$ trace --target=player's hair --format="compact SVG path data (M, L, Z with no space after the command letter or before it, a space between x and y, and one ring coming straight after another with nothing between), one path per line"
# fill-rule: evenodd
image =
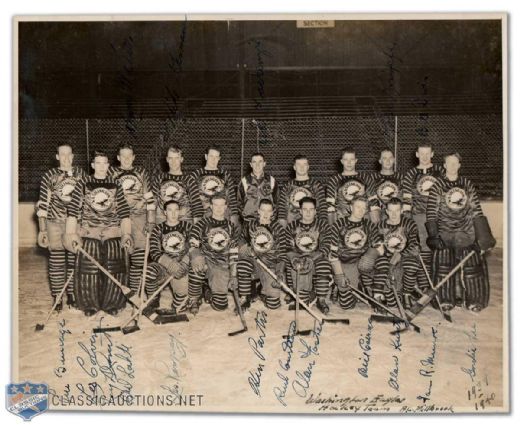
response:
M357 201L361 201L368 204L368 200L365 196L361 195L357 196L356 196L352 199L351 204L353 204Z
M59 151L59 148L62 147L70 147L71 151L72 152L73 152L73 148L71 144L67 142L62 142L64 143L59 143L56 148L56 152L58 155Z
M308 157L306 155L302 154L298 154L294 157L293 162L293 164L295 164L297 160L302 160L304 159L308 161Z
M122 149L128 149L133 151L131 152L134 152L134 148L133 145L127 142L123 142L119 144L117 152L120 153Z
M94 163L96 158L99 157L106 157L108 161L108 157L109 158L107 153L103 151L99 151L97 150L93 152L91 162Z
M163 209L165 212L167 208L170 204L174 204L177 205L180 210L180 208L181 206L179 201L171 199L171 200L166 201L163 205Z
M353 147L348 146L348 147L343 148L341 152L341 159L347 153L356 155L356 152Z
M401 199L397 197L392 197L387 203L387 205L393 204L394 205L402 205L403 203Z
M168 147L166 157L170 151L175 153L179 153L182 157L183 153L183 152L181 148L177 145L172 145Z
M308 196L304 196L306 197L301 198L299 202L299 205L301 209L304 203L312 203L316 209L317 204L316 199L313 198Z
M462 158L460 154L459 153L455 151L456 152L447 153L449 154L444 155L443 159L444 161L445 162L448 157L452 156L456 157L459 161L460 164L462 162Z
M380 151L380 155L384 153L385 152L390 152L394 157L394 152L390 147L386 147L384 148Z
M419 148L430 148L433 152L433 147L431 143L424 141L420 142L419 142L417 146L417 150L418 152Z
M263 153L259 152L256 152L251 155L251 159L256 156L258 156L263 157L261 158L265 160L265 157Z
M270 205L274 210L274 204L271 200L267 198L264 198L260 200L259 205L259 209L261 205Z
M221 153L221 147L215 144L210 144L206 149L205 154L208 155L210 150L214 150L220 153Z
M225 200L226 204L228 203L227 200L227 198L224 193L218 193L211 197L211 203L214 203L212 202L218 199L222 199Z

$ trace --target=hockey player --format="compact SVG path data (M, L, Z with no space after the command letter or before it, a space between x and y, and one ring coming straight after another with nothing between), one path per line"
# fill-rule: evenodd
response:
M417 226L421 248L421 256L426 266L428 274L431 276L432 253L426 242L428 236L426 230L425 224L426 220L426 209L429 192L438 180L443 174L443 168L432 163L434 153L430 144L426 143L420 143L415 154L419 161L419 165L409 170L405 175L403 182L403 213L407 215L411 214ZM423 291L429 288L428 278L421 267L418 273L418 286Z
M402 183L403 175L395 170L395 158L392 149L382 149L378 163L382 166L379 172L374 172L370 174L370 182L368 190L369 210L371 220L377 225L384 216L387 203L393 198L402 198Z
M327 208L329 224L333 224L336 219L349 216L351 211L351 203L354 198L360 196L366 196L370 181L368 174L363 173L356 171L356 165L358 160L355 151L351 148L346 148L342 151L341 162L343 169L342 173L334 175L329 179L326 190L326 194Z
M418 233L415 222L411 219L402 215L402 201L398 198L391 198L386 205L386 218L381 222L379 230L382 235L385 251L385 256L388 260L390 269L389 276L393 276L395 284L398 278L395 272L397 266L402 271L398 274L402 277L402 285L397 285L398 294L403 300L405 308L409 308L412 304L412 295L416 286L417 274L420 267L419 258L420 247ZM388 305L395 306L396 302L393 292L389 287L391 281L387 283L385 290L385 295Z
M258 207L262 199L269 199L275 206L278 199L278 186L274 177L265 173L265 168L266 164L264 154L257 152L252 155L250 165L252 170L251 174L243 177L240 182L238 189L238 202L242 217L245 221L247 217L254 216L258 217Z
M163 209L167 220L155 226L151 234L150 243L150 258L152 262L148 267L146 281L146 292L148 297L156 291L163 280L173 275L171 285L173 292L172 311L176 314L184 311L188 292L189 248L189 233L192 225L187 220L180 221L181 207L180 201L175 200L169 200L164 205ZM157 308L159 304L159 296L151 302L151 308Z
M445 284L440 288L439 297L443 310L450 310L457 304L463 303L465 307L475 312L479 311L488 306L490 293L486 259L481 255L481 251L486 251L494 247L496 242L492 234L487 220L482 211L477 193L472 183L467 179L459 175L461 156L457 153L446 155L444 159L445 176L440 178L429 194L427 208L427 218L426 227L428 234L427 244L435 253L434 269L436 283L445 276L472 250L476 250L477 254L472 256L464 265L461 272L456 274Z
M205 156L206 163L204 167L193 172L191 176L194 180L198 189L205 216L212 216L211 201L212 197L218 194L224 194L227 203L226 216L231 222L237 226L240 224L238 207L236 195L236 186L232 178L230 173L218 165L221 157L221 151L219 147L212 145L207 148Z
M286 248L286 264L288 285L292 286L297 277L301 301L308 303L310 299L310 293L313 288L317 298L317 307L324 315L330 311L325 299L329 291L329 277L331 272L328 260L330 245L330 229L326 221L317 218L316 199L306 196L300 199L300 214L301 218L291 222L285 229L284 236L285 240L283 243ZM289 308L294 308L295 304L291 304Z
M317 180L309 176L309 163L308 158L304 155L297 155L294 160L293 164L293 168L295 172L295 178L286 183L281 190L280 194L278 212L278 217L280 224L284 227L293 222L302 218L301 215L300 200L304 197L310 197L314 199L316 204L318 218L321 220L326 220L327 209L325 199L325 192L321 183Z
M49 250L49 257L48 270L51 294L55 302L69 277L74 271L75 256L63 248L62 237L65 232L65 223L67 216L67 207L71 200L72 193L78 181L85 175L82 169L73 166L74 155L71 145L64 143L57 147L56 159L59 163L59 167L51 169L43 176L40 187L39 199L36 205L36 211L39 226L38 245ZM73 292L74 284L69 284L66 290L68 306L72 306L74 302ZM60 299L56 307L57 312L62 310L62 302Z
M130 259L129 285L132 290L137 291L141 280L144 263L146 236L153 228L155 221L155 206L148 172L142 167L138 166L134 166L135 157L133 145L127 143L123 143L119 146L117 158L121 165L109 168L108 175L113 177L120 183L126 200L130 208L131 232L134 245L134 249Z
M154 179L152 189L158 206L163 205L170 200L175 200L179 202L181 208L179 220L187 220L194 223L204 216L204 211L196 183L190 174L183 173L182 166L184 159L182 149L177 146L172 146L168 148L166 159L169 167L168 172L162 172L157 174ZM157 208L157 222L162 222L165 218L163 209Z
M211 306L218 311L225 310L228 305L227 293L229 288L238 288L237 276L238 246L240 239L240 231L238 227L226 218L227 200L225 194L221 193L211 197L211 207L212 215L202 219L193 226L190 236L190 262L189 283L190 311L195 315L198 311L203 284L207 277L211 294Z
M279 285L273 285L273 280L257 263L254 258L257 257L261 260L270 268L275 271L278 278L285 281L285 268L284 249L282 245L283 239L282 235L283 229L279 223L274 219L274 205L270 199L263 199L259 201L258 218L250 217L243 225L244 242L239 249L239 258L237 269L239 292L243 309L249 307L252 290L252 281L254 277L259 278L262 285L262 293L265 306L270 309L276 309L280 307L280 290Z
M83 178L76 184L68 210L65 234L63 240L65 248L72 252L77 252L80 246L115 277L120 283L125 284L127 273L125 248L130 254L133 247L131 232L130 209L126 201L120 183L107 175L109 164L107 153L96 151L93 156L91 165L95 174ZM90 316L101 310L111 315L115 315L125 307L126 300L121 290L83 254L79 253L76 260L75 281L74 292L78 308L84 312L86 316Z
M352 309L356 303L356 299L348 285L358 288L360 280L364 292L380 301L385 301L384 293L388 270L388 262L383 256L384 250L382 237L374 223L365 218L368 203L365 197L355 197L351 203L351 211L349 216L340 218L332 225L331 236L330 261L334 275L334 279L339 291L339 306L344 309Z

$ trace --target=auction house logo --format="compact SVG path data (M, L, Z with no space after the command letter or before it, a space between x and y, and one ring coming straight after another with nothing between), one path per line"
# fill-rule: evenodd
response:
M22 418L26 421L30 420L35 416L42 413L48 409L48 388L47 384L25 381L25 382L15 384L15 383L7 385L6 390L7 394L6 405L8 411Z

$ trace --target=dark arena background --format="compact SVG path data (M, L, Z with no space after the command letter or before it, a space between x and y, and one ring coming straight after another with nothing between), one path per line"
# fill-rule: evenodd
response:
M357 402L334 403L308 402L310 396L399 398L405 402L376 402L361 413L419 411L489 412L507 409L507 350L504 282L503 161L503 19L346 20L292 20L282 15L270 20L249 20L196 18L186 20L18 22L18 235L17 305L14 331L18 352L14 355L13 378L48 383L57 394L108 393L120 389L136 394L204 394L200 408L147 406L153 410L259 411L305 413L356 412ZM282 398L279 364L288 357L281 344L295 313L286 308L267 311L258 299L244 315L250 331L232 338L227 335L241 325L232 308L216 313L207 303L187 322L159 326L142 319L139 332L131 334L114 333L95 337L94 326L123 326L132 313L130 305L116 317L99 314L88 318L75 308L53 313L43 332L34 332L34 324L43 322L52 305L47 273L47 251L36 246L37 226L34 208L42 175L56 165L56 145L66 140L74 146L74 163L89 171L92 151L105 150L115 164L118 144L127 140L135 146L136 164L146 166L150 172L166 168L165 156L168 145L180 145L184 152L184 173L203 166L205 148L212 143L222 146L221 165L232 173L236 181L249 170L250 155L258 150L265 154L267 170L283 183L292 177L292 158L299 153L308 155L311 175L323 181L340 170L341 149L349 145L357 151L359 170L377 170L380 151L387 146L395 152L397 170L404 172L418 163L415 154L418 142L429 141L435 150L434 164L441 164L443 155L457 150L462 156L461 174L473 181L498 244L488 257L491 288L490 305L479 314L457 307L452 311L453 323L448 322L430 305L416 318L422 332L402 332L399 341L389 333L396 325L371 322L372 309L361 303L347 313L331 303L331 315L348 315L350 326L325 323L319 337L319 354L303 360L297 352L304 337L296 341L290 379L294 382L296 370L309 372L308 389L299 393L290 385ZM132 377L106 363L108 351L119 354L119 367L133 367ZM319 323L300 311L302 330ZM168 289L161 294L161 307L170 306L172 294ZM360 341L371 340L370 363L361 362L368 351ZM260 362L248 338L262 345ZM473 345L479 357L473 365L467 353ZM423 375L421 361L436 363ZM313 335L305 337L309 345L316 343ZM306 368L312 358L312 373ZM57 410L68 406L52 404Z

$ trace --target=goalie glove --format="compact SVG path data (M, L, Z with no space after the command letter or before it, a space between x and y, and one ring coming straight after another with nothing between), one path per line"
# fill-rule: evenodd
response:
M475 232L476 242L478 246L482 251L486 251L492 248L496 245L496 241L492 234L487 218L483 216L480 216L473 219L474 228Z
M428 235L426 242L427 246L432 250L442 250L446 248L445 244L441 237L438 233L438 226L436 222L432 221L427 221L425 224Z

